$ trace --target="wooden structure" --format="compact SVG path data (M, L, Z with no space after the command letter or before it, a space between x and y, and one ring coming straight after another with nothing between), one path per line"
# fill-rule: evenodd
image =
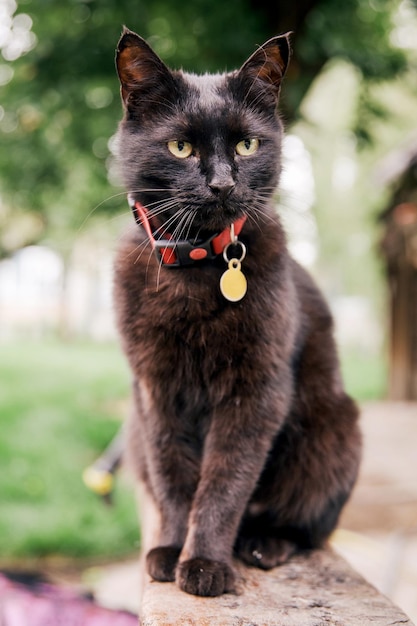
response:
M417 400L417 148L396 182L389 205L381 217L384 224L384 233L381 245L386 264L390 298L390 375L389 394L391 400Z
M327 625L348 626L389 626L395 624L413 626L413 622L395 605L370 585L339 556L329 549L294 557L286 564L267 572L237 564L239 587L236 594L229 594L213 598L196 597L184 593L173 583L157 583L149 581L145 583L140 616L140 626L323 626Z
M379 626L390 626L394 624L415 625L405 613L368 583L340 557L330 547L295 556L286 563L267 572L256 568L249 568L238 562L234 563L237 576L236 592L212 598L199 597L183 593L175 583L161 583L152 581L145 572L144 556L151 547L156 545L159 522L158 513L144 490L139 497L143 498L139 513L142 520L142 546L140 596L140 626Z

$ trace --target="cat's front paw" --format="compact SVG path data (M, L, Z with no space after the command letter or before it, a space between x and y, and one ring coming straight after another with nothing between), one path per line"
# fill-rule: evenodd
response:
M146 569L149 575L155 580L161 582L173 582L175 579L175 573L181 549L174 546L164 546L152 549L146 556Z
M176 577L177 583L182 590L190 594L201 596L217 596L234 590L234 574L232 570L226 563L200 558L194 558L179 564L177 568Z

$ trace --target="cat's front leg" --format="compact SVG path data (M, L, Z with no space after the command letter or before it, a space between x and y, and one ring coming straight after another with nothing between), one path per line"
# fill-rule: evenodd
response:
M141 550L140 573L144 574L145 571L155 580L162 582L173 582L175 579L175 572L181 548L169 547L154 548L158 545L162 534L161 529L162 516L153 496L150 492L148 481L140 480L137 486L137 499L139 507L139 512L141 535ZM142 596L146 579L142 574L140 578L141 585L139 590ZM180 544L182 546L185 536L184 531Z
M175 573L182 548L185 540L187 529L187 521L191 506L191 500L184 498L180 487L177 497L173 498L166 494L160 501L157 506L159 510L160 518L160 526L156 540L151 548L147 550L146 557L146 569L148 574L155 580L161 582L173 582L175 579Z
M140 490L138 499L141 522L142 552L145 559L147 573L155 580L162 582L174 581L177 562L186 538L188 519L194 494L197 488L200 462L199 446L194 442L190 442L182 431L181 419L172 415L169 399L159 412L155 409L151 394L144 381L138 378L133 387L134 405L127 428L127 453L129 464L134 468L139 479Z
M176 573L176 582L182 590L195 595L214 596L234 590L234 575L231 563L234 543L241 518L263 468L273 440L283 421L287 410L289 393L275 394L275 402L265 402L265 396L270 390L264 390L262 397L257 394L250 397L231 399L216 411L205 445L200 479L190 515L187 536Z

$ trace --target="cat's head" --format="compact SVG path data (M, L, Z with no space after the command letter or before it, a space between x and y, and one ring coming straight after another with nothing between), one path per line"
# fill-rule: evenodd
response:
M288 35L273 38L258 49L239 70L224 74L199 76L169 69L141 37L125 28L118 45L116 60L125 115L120 125L118 139L121 173L131 198L141 203L166 226L176 238L183 238L201 231L214 231L224 229L244 214L253 222L261 220L278 181L280 166L281 125L277 110L281 82L287 66L290 52Z

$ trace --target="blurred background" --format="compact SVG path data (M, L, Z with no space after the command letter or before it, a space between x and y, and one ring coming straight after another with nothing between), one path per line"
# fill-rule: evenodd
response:
M259 44L276 34L292 30L293 56L282 93L281 111L286 130L283 176L276 204L288 231L291 251L316 277L332 306L346 386L362 406L366 454L359 482L334 543L371 580L417 620L417 214L417 0L228 0L42 0L0 0L0 567L43 569L57 576L82 580L100 592L106 564L134 561L140 544L132 485L121 471L112 507L107 507L82 485L82 470L98 456L119 428L129 404L129 373L117 342L112 313L112 256L121 230L132 221L114 162L114 135L122 112L113 55L123 24L145 37L168 65L193 71L222 71L240 66Z

